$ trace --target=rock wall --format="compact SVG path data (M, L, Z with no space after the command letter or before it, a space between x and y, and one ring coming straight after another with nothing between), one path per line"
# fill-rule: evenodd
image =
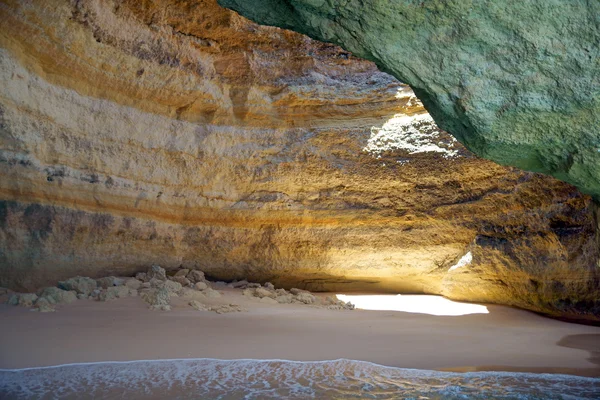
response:
M314 38L339 44L356 55L376 62L381 69L410 84L440 127L451 133L476 154L499 163L548 174L571 183L600 201L600 24L600 2L584 0L482 0L400 0L396 1L300 0L219 0L221 4L232 7L257 22L279 26L305 33Z
M596 226L590 199L566 184L545 176L520 171L477 158L437 127L408 87L339 48L314 41L295 33L256 25L210 1L42 0L26 2L4 0L0 9L0 285L31 290L73 276L129 275L156 263L166 268L199 267L214 279L247 279L316 290L394 291L444 294L450 298L510 304L565 318L598 319L599 310Z

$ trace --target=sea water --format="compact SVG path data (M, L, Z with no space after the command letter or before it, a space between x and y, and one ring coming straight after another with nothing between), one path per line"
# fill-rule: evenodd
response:
M342 359L333 361L303 362L276 360L245 360L182 359L122 362L105 362L10 370L0 370L0 399L262 399L482 399L600 399L600 379L554 374L487 372L456 373L387 367L367 362Z

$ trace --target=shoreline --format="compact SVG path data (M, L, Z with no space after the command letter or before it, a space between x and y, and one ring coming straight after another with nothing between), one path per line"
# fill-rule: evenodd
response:
M369 362L386 367L453 372L473 372L492 371L564 374L588 377L600 377L600 364L595 356L596 338L600 338L600 328L558 321L529 312L503 306L487 305L489 313L457 316L437 316L396 311L332 310L297 304L267 304L242 295L240 290L216 287L224 296L214 302L239 304L249 311L223 314L192 309L180 299L172 298L173 309L169 312L150 311L140 298L127 298L104 302L85 300L62 306L54 313L31 312L26 308L1 304L0 312L4 327L0 329L0 369L36 368L70 364L107 362L151 361L171 359L276 360L311 362L344 359Z
M301 360L248 358L238 359L202 358L179 358L175 359L140 359L120 361L97 361L73 363L20 368L0 368L0 373L5 372L16 372L46 370L67 367L80 367L102 365L146 363L165 362L202 361L217 361L244 362L248 361L255 362L263 362L267 363L271 362L301 364L311 364L332 363L340 361L358 362L362 362L379 367L414 371L435 372L444 372L461 374L482 372L499 373L548 374L564 376L570 376L590 378L600 378L600 368L590 368L586 369L578 368L536 368L501 366L483 366L453 367L437 369L425 369L388 366L365 360L341 359L303 361Z

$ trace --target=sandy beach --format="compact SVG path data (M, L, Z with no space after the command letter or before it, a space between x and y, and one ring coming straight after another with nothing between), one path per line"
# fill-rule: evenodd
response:
M0 331L0 368L9 369L87 362L195 358L240 359L278 359L304 361L332 360L342 358L366 361L393 367L458 371L493 370L527 372L552 372L588 376L600 376L600 328L552 320L529 312L501 306L487 305L489 313L458 316L438 316L394 311L332 310L297 304L267 304L242 295L240 290L219 288L224 295L219 301L239 304L249 311L218 315L214 312L194 310L178 299L174 299L171 312L150 311L140 298L128 298L105 302L85 300L62 306L54 313L31 312L28 308L0 305L2 324Z

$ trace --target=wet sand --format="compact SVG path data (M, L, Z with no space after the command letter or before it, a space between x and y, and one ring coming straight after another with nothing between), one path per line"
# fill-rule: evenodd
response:
M225 295L216 302L240 304L249 312L222 314L196 311L179 299L173 299L173 310L169 312L150 311L140 298L121 299L105 303L83 300L60 307L56 313L31 312L28 308L0 305L0 368L23 368L85 362L196 358L239 359L279 359L303 361L331 360L342 358L367 361L393 367L455 371L499 370L504 371L565 373L586 376L600 376L600 363L597 352L600 341L600 328L557 321L524 311L500 306L487 306L490 313L458 316L438 316L392 311L336 311L296 304L272 305L242 296L240 290L220 289Z

